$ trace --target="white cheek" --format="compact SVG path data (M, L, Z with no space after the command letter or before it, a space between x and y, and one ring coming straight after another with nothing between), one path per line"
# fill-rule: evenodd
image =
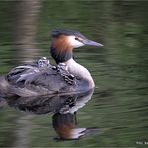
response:
M79 40L75 40L75 36L69 36L68 39L69 39L69 43L75 48L77 48L83 46L85 45L83 43L78 41Z

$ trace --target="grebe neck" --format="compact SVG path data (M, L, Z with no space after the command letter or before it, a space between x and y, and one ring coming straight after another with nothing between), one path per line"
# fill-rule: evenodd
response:
M87 69L81 65L76 62L76 61L72 58L65 62L66 66L67 64L68 70L68 71L78 78L78 79L87 81L89 85L89 88L94 88L95 85L91 75Z

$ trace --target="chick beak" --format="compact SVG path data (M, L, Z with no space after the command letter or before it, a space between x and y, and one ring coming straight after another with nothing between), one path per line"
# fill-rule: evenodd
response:
M105 46L101 44L91 40L85 39L81 42L85 45L94 46L100 47Z

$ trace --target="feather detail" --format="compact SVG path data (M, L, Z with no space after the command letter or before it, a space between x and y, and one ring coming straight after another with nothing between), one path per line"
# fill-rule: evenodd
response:
M70 59L71 57L72 59L72 50L73 48L68 41L70 39L66 36L62 35L57 38L53 39L53 41L50 51L52 56L55 60L57 64L60 63L64 62Z

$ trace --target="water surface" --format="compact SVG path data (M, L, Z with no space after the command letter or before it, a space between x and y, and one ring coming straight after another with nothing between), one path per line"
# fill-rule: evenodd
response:
M62 141L58 142L54 139L57 135L52 126L52 114L36 115L29 112L22 112L16 108L7 106L4 100L1 100L1 117L0 122L1 126L0 131L0 147L10 147L14 146L18 147L22 146L33 147L107 147L136 146L147 146L148 140L148 100L148 54L147 45L148 41L147 30L147 9L148 3L145 1L134 2L122 1L116 2L112 1L108 2L100 1L56 1L52 2L48 1L44 2L38 22L38 31L36 40L38 41L37 46L41 48L40 55L45 56L49 54L50 39L49 38L49 31L55 28L66 28L80 31L89 38L104 44L104 48L99 48L85 47L75 50L75 60L86 67L91 73L94 79L96 86L94 93L90 101L82 108L77 113L78 127L96 127L102 132L95 135L86 137L79 140L69 141ZM1 20L0 29L0 73L5 74L14 66L13 62L17 53L17 51L12 46L12 30L11 30L13 22L8 9L11 8L12 2L0 2L0 16ZM51 63L53 62L50 56Z

